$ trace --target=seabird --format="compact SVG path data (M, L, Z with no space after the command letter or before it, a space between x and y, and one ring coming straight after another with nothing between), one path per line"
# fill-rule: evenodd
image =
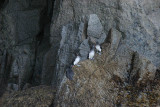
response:
M73 80L74 72L72 71L72 67L68 67L66 70L66 76L69 80Z
M73 63L74 65L81 66L79 65L78 64L81 58L78 54L74 62Z
M91 59L92 60L94 56L95 52L94 49L94 45L93 47L89 53L89 59Z
M101 48L99 44L95 44L97 45L95 47L98 53L101 54Z

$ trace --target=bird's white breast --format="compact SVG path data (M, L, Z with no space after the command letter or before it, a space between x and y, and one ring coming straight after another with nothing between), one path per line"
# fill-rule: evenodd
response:
M101 52L101 48L100 45L96 45L96 49Z
M80 60L80 56L77 56L74 62L74 65L78 64L78 63Z
M95 53L93 49L92 51L90 51L89 55L89 59L92 59L93 58Z

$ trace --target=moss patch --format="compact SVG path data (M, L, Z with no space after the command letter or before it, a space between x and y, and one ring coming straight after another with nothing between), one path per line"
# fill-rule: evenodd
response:
M5 93L3 97L3 107L8 107L12 105L12 107L47 107L52 104L52 103L54 99L55 89L54 91L51 87L47 86L38 86L36 87L35 87L25 90L15 92L11 93Z
M119 88L119 93L117 97L117 105L121 105L123 107L123 106L132 107L155 107L159 105L160 95L160 78L158 78L153 81L148 82L146 86L136 86L130 85L123 87Z

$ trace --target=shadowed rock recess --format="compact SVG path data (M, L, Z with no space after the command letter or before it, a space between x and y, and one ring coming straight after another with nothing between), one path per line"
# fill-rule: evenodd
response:
M160 23L160 0L1 0L0 3L0 107L62 107L83 107L87 106L92 107L160 107ZM81 57L80 66L73 66L72 69L74 73L73 80L69 80L66 76L66 69L68 69L76 57L77 52ZM102 49L101 55L96 52L93 60L88 60L88 54L96 43L100 44Z

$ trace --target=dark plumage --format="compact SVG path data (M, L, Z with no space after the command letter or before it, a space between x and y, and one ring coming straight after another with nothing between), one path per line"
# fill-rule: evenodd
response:
M74 72L73 72L71 67L68 67L66 70L66 76L69 80L73 80Z

